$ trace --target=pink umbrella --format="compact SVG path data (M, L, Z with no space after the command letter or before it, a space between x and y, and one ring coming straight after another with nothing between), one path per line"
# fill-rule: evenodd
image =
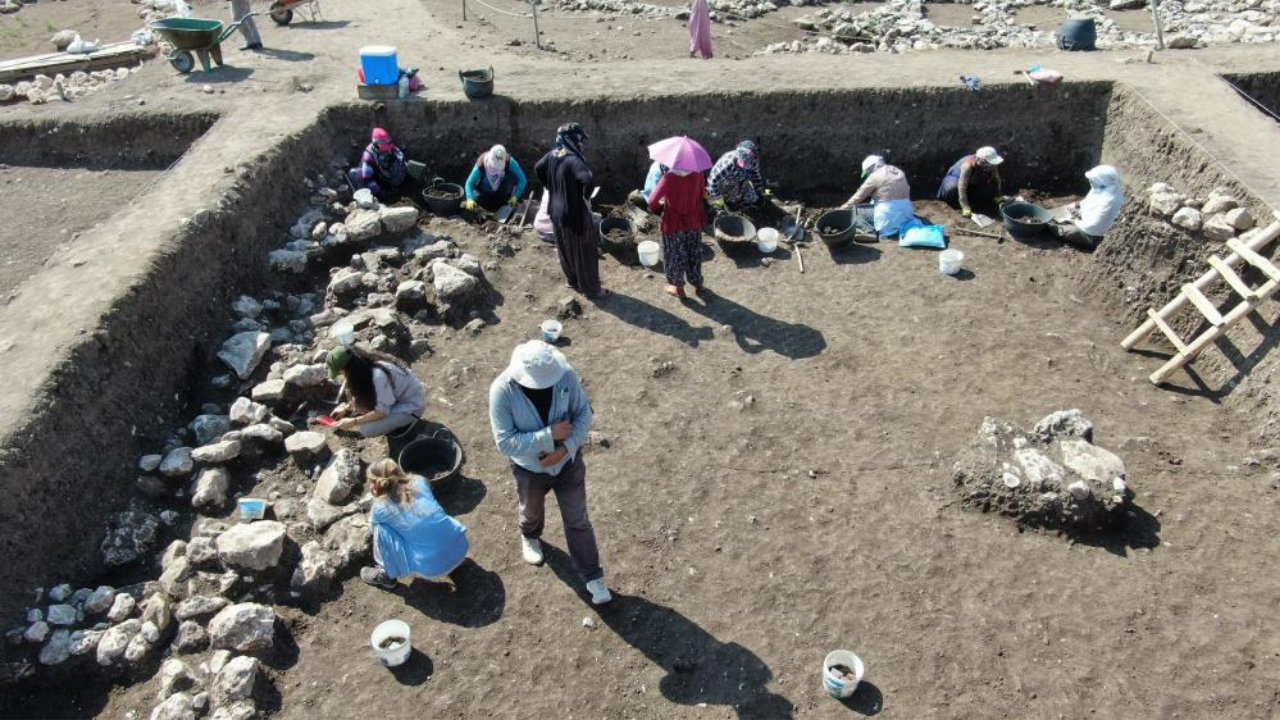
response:
M684 136L677 136L660 141L649 146L649 158L674 170L698 172L712 168L713 163L707 151L696 141Z

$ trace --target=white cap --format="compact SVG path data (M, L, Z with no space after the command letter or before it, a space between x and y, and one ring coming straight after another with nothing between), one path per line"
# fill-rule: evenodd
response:
M1004 160L997 152L995 148L990 146L985 146L978 149L976 153L977 157L992 165L1000 165Z
M885 162L883 157L878 155L868 155L863 161L861 166L862 170L862 175L864 178L871 172L883 165Z
M544 389L554 386L569 368L567 361L563 354L549 344L539 340L532 340L519 345L514 349L508 370L517 383L524 387L532 389Z

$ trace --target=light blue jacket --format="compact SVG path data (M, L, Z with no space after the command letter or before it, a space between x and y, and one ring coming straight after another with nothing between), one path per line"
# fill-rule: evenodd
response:
M667 168L655 160L651 165L641 192L646 202L648 202L661 179L668 172Z
M411 573L426 578L436 578L447 574L464 559L469 548L469 541L466 528L443 510L434 497L427 483L420 476L410 481L415 494L413 502L403 507L388 498L376 500L370 511L370 521L377 557L392 580Z
M491 385L489 402L491 426L498 450L522 468L538 473L557 474L572 461L586 442L594 415L575 370L568 369L553 387L553 395L548 421L544 423L537 410L508 371L504 371ZM563 441L568 453L559 463L548 467L541 466L538 455L554 452L555 448L550 425L567 419L573 426L570 436Z

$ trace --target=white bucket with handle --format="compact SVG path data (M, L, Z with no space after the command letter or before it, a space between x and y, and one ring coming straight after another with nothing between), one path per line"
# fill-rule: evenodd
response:
M778 245L780 235L777 229L771 228L763 228L758 231L756 241L758 250L764 254L770 254L774 252Z
M371 634L371 644L380 663L386 667L396 667L406 662L412 651L410 627L407 623L397 619L392 619L378 625Z
M659 261L661 248L657 242L646 240L638 244L637 249L640 263L646 267L654 267Z
M832 698L845 699L853 695L864 676L864 665L860 658L852 652L847 650L837 650L828 654L824 661L822 671L824 689ZM837 668L843 668L851 672L853 677L849 678L847 673Z
M963 253L956 249L947 249L939 252L939 268L942 273L948 275L955 275L961 271L964 257Z

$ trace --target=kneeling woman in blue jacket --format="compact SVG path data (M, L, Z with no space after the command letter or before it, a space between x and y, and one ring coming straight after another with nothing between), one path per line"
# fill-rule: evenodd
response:
M370 511L370 516L376 565L361 569L361 578L367 583L392 590L398 581L407 583L416 577L432 580L445 579L465 558L470 545L466 527L447 514L435 499L428 484L422 477L406 474L394 460L388 458L378 461L367 472L370 489L376 499Z

